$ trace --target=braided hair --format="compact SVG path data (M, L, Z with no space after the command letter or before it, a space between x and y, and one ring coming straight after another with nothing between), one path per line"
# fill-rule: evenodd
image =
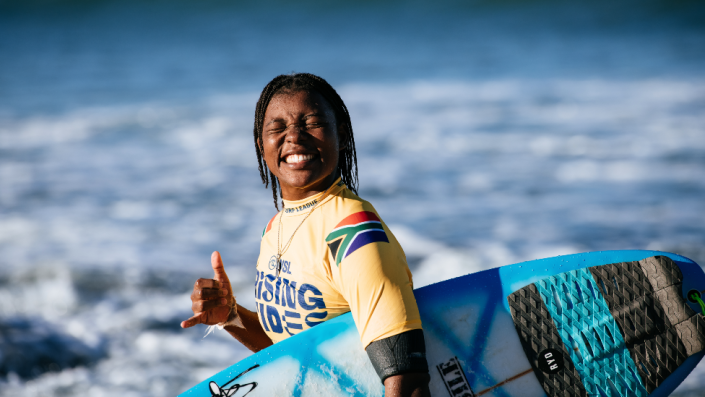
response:
M345 136L339 137L346 145L340 153L338 168L342 181L356 194L359 183L355 145L350 117L346 105L331 85L322 78L312 74L304 73L295 73L287 75L279 75L269 82L263 90L257 103L254 124L254 140L258 161L258 167L263 184L267 187L271 178L271 188L275 206L278 211L278 181L274 174L267 168L262 147L262 136L265 112L271 100L276 94L285 93L294 93L302 91L309 92L317 92L326 99L334 111L338 128L342 125Z

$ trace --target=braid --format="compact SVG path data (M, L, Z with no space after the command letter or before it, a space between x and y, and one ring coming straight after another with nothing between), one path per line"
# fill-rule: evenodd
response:
M275 208L276 206L278 210L278 204L277 189L278 181L277 179L271 171L269 171L269 174L271 178L272 184L271 188L272 192L273 199L275 204Z
M258 167L263 184L267 187L271 181L271 187L275 206L278 210L277 185L278 181L272 172L267 169L263 151L261 147L264 117L267 108L274 95L281 92L288 92L292 93L300 91L317 92L325 98L334 110L338 127L343 126L344 136L339 137L345 147L340 153L338 168L342 181L356 194L359 185L356 152L352 126L348 110L343 101L333 87L321 77L306 73L297 73L288 75L280 75L276 77L265 86L256 105L253 136L258 160Z

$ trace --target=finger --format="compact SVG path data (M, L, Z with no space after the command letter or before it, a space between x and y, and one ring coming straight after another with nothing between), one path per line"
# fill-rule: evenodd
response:
M194 290L200 289L211 288L215 288L215 289L219 288L221 283L219 281L212 279L207 279L201 278L196 281L196 282L194 286Z
M202 323L205 317L205 313L199 313L184 321L180 324L182 328L189 328L198 324Z
M226 306L228 303L228 299L223 298L216 300L206 300L194 301L192 304L192 310L194 313L198 313L207 311L221 306Z
M228 293L227 289L221 288L222 289L210 288L205 288L201 289L195 289L191 297L191 301L204 300L210 300L215 299L221 297L226 297Z
M214 271L215 277L214 275L215 280L219 281L224 288L227 283L229 287L229 279L224 269L223 263L220 255L218 251L214 251L211 257L211 261L212 267Z

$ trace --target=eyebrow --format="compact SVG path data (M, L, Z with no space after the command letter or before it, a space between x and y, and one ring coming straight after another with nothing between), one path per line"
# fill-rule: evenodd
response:
M281 118L278 118L270 120L267 124L264 125L267 126L268 126L276 122L279 122L284 120Z
M309 119L307 118L320 117L325 117L325 114L320 112L316 112L314 113L309 114L305 116L304 115L304 120Z

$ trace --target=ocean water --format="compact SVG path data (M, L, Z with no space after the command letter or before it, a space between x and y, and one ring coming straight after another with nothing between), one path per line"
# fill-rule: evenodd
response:
M705 12L701 2L594 2L589 6L577 2L479 1L465 4L448 1L433 6L395 2L329 5L315 0L294 5L275 2L4 2L0 2L0 396L173 396L250 353L220 331L203 339L204 327L182 330L178 323L190 316L190 291L196 278L211 276L209 257L212 250L220 250L240 303L252 307L251 284L262 229L275 212L270 193L259 181L251 135L255 102L262 87L277 74L300 70L320 74L335 86L350 109L358 152L361 196L371 201L405 248L417 286L497 266L549 256L607 249L653 249L677 252L705 265ZM701 395L705 389L705 364L699 365L675 395Z

